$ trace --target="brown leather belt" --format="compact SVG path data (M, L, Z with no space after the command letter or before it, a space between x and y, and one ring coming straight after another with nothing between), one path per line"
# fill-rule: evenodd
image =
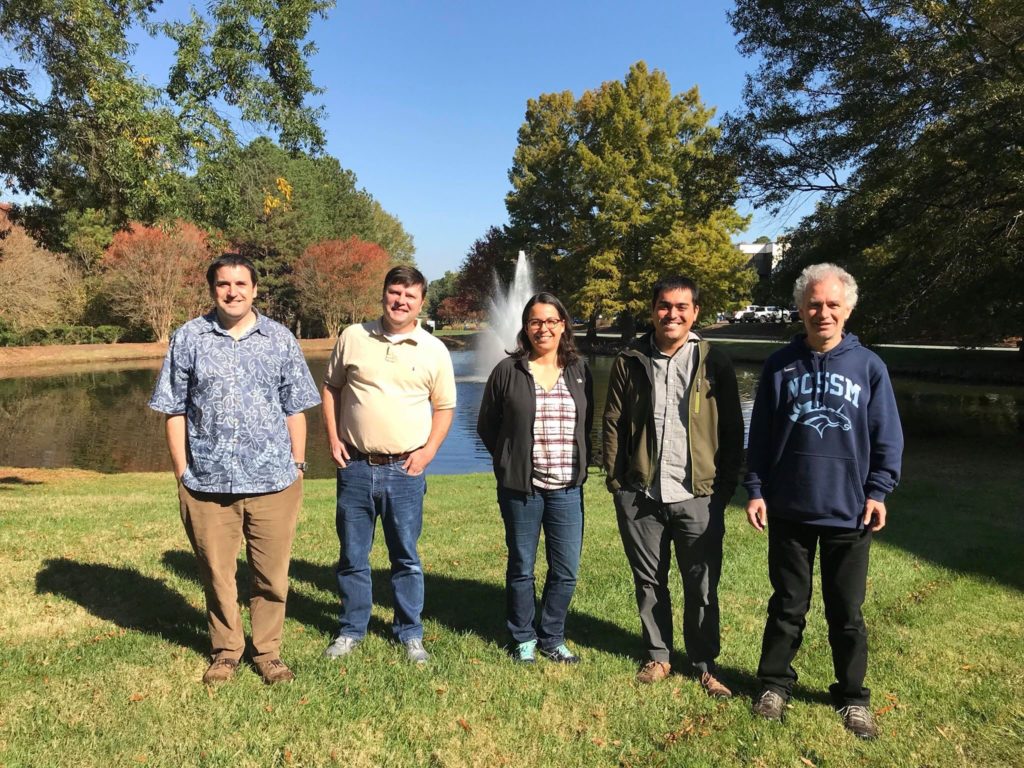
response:
M377 453L366 454L350 447L349 452L350 458L354 460L366 460L368 464L377 466L403 462L410 456L410 452L397 454Z

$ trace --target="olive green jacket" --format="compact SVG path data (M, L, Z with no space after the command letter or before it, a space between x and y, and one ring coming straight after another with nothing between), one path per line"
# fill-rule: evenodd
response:
M707 496L720 493L730 498L735 489L742 460L743 440L743 423L735 372L729 357L702 338L698 343L698 361L694 381L691 387L686 428L694 496ZM659 459L652 405L653 391L653 368L651 360L653 333L634 341L617 356L613 364L603 418L603 461L608 489L614 491L624 488L645 492L652 484Z

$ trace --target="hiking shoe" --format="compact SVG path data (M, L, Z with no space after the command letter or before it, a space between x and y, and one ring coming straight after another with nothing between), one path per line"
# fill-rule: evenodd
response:
M333 659L340 658L349 654L359 645L360 640L352 637L342 635L338 635L324 651L322 656Z
M430 657L425 649L421 638L414 638L404 642L407 658L410 662L418 665L425 664L429 661Z
M202 680L203 684L210 685L225 682L232 678L239 664L238 660L229 658L218 658L211 663L203 675Z
M510 656L516 663L525 664L532 664L536 662L536 640L530 640L518 644L510 649Z
M651 684L659 682L669 677L672 668L668 662L649 661L639 670L635 677L636 681L645 684Z
M869 740L877 738L878 733L872 713L868 707L860 705L848 705L837 710L843 720L844 727L858 738Z
M784 698L776 692L769 689L764 689L753 702L752 711L756 714L770 721L781 721L783 718L786 702Z
M550 649L539 648L540 654L550 661L563 664L571 665L580 663L580 659L577 655L570 651L566 644L562 643L554 648Z
M256 667L264 682L269 685L286 682L290 682L295 679L295 675L285 664L280 658L275 658L270 660L254 662Z
M701 674L699 681L706 693L713 698L730 698L732 695L732 691L712 674L708 671Z

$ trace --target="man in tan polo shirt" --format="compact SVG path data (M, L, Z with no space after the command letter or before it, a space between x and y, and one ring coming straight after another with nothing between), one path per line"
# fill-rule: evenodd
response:
M423 631L420 617L424 599L423 574L416 546L422 527L422 504L426 486L424 473L451 427L456 401L454 370L446 346L418 325L417 318L425 297L426 279L416 268L401 265L390 270L384 281L381 319L347 327L340 336L329 361L322 393L324 420L332 456L338 467L336 526L340 542L340 556L336 571L341 601L338 633L323 655L336 659L351 653L366 634L372 607L370 554L377 517L381 522L391 564L391 580L394 598L393 634L404 645L409 661L422 665L430 659L422 643Z

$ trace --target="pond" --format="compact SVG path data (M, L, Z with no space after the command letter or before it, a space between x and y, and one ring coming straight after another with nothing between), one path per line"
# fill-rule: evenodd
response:
M170 470L163 434L163 417L147 408L159 364L155 362L143 368L126 368L0 380L0 465L31 467L74 467L107 472ZM951 444L966 449L971 442L1000 443L1018 447L1024 434L1024 388L898 380L894 384L909 448L917 441L949 440ZM476 437L475 426L484 379L474 372L473 352L457 351L452 354L457 380L459 404L453 428L429 470L437 475L490 471L490 458ZM309 477L332 477L333 469L320 421L320 410L306 412L310 426L308 443ZM612 357L595 357L590 362L594 373L597 422L594 427L597 441ZM737 368L745 419L748 419L760 367L743 365ZM308 360L315 379L321 382L327 362L323 357Z

